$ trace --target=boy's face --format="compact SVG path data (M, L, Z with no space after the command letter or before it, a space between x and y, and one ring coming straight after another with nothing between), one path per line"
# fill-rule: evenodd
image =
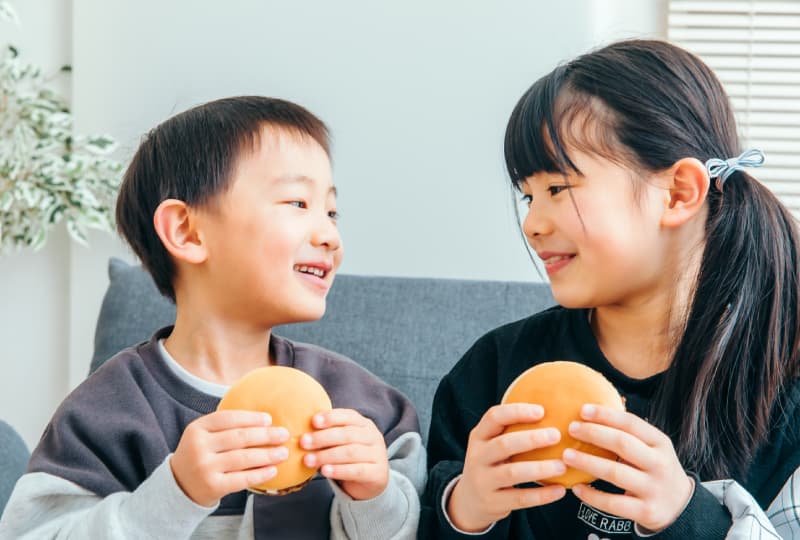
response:
M199 212L200 230L209 254L202 270L207 291L200 293L211 297L225 319L267 328L280 324L318 319L324 314L327 294L341 260L343 250L336 222L336 196L329 158L321 146L312 139L267 126L261 133L260 141L253 152L246 151L240 156L228 190L220 194L210 208Z

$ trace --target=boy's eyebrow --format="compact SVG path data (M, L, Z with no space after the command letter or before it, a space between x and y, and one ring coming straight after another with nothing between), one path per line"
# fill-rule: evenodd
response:
M285 175L277 178L275 181L277 183L295 183L314 184L315 180L305 175ZM335 197L339 194L336 187L332 185L327 192Z

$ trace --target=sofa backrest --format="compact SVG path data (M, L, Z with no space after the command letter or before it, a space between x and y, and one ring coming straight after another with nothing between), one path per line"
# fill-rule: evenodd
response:
M423 439L427 437L433 395L440 379L481 335L498 326L527 316L554 304L547 284L536 283L338 275L329 294L326 315L318 321L277 327L275 333L293 340L316 344L349 357L406 394L416 406L420 417ZM123 348L148 339L156 329L174 323L175 306L159 294L148 274L140 268L113 257L109 263L110 284L103 301L97 325L91 371Z

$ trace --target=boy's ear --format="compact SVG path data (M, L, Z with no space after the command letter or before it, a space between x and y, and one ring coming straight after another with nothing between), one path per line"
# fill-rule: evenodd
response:
M203 263L207 257L207 251L197 228L197 219L185 202L174 199L168 199L161 202L154 213L154 225L156 232L165 248L175 259L193 264Z
M676 227L688 221L700 212L705 202L710 183L708 172L704 164L695 158L685 158L676 162L668 171L668 184L665 199L665 206L660 223L666 227Z

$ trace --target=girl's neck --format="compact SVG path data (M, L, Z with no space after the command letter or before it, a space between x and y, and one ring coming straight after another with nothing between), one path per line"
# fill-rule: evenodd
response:
M211 317L199 318L188 315L179 309L173 331L164 343L166 349L179 364L195 376L213 383L230 385L254 369L274 364L274 359L270 358L269 345L271 330L251 327L247 328L240 324Z
M626 306L605 306L593 309L590 313L590 323L599 346L604 355L615 368L627 376L636 379L643 379L664 371L669 365L674 348L676 332L668 330L674 326L668 322L669 316L657 302L653 302L649 305L643 305L633 309Z
M591 311L591 327L601 350L614 367L631 378L643 379L665 371L670 365L676 348L684 332L696 279L701 265L704 245L704 216L674 232L664 251L673 255L663 259L659 275L649 290L617 304L598 306Z

